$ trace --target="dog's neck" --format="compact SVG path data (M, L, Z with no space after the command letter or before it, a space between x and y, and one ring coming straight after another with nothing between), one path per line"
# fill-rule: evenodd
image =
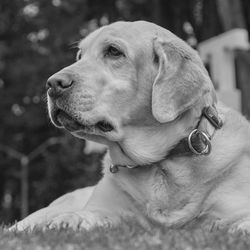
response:
M193 128L188 137L185 137L181 140L169 150L165 158L171 158L187 156L202 155L207 155L211 152L212 146L211 141L217 129L219 129L222 127L223 123L222 119L219 116L216 108L212 106L208 106L203 109L200 119L194 130Z
M110 173L109 166L113 163L113 159L110 159L108 155L106 158L104 172L118 184L129 195L131 199L134 199L140 208L152 221L169 226L179 227L202 215L206 208L203 201L210 195L217 180L211 182L203 180L204 170L204 159L211 156L199 156L193 157L188 156L180 157L182 156L166 158L154 163L132 169L121 167L116 174ZM189 127L188 131L183 131L188 133L198 125L199 128L208 131L216 137L214 133L215 128L208 119L201 117L201 113L193 127ZM137 187L135 192L133 187ZM217 176L215 179L221 177ZM134 190L130 192L131 188Z
M108 145L109 149L109 153L113 164L128 165L136 166L137 165L145 165L154 163L164 159L168 150L185 136L187 136L197 123L200 119L201 111L199 107L195 107L190 110L186 111L182 116L171 122L162 124L156 122L151 126L128 126L124 127L124 137L122 141L116 142L112 142Z
M168 142L166 142L167 148L163 147L166 146L160 144L164 141L161 137L159 140L155 140L156 145L152 145L157 149L157 153L162 156L148 164L136 163L133 162L129 164L127 162L126 164L119 162L117 164L117 159L112 159L114 164L111 165L110 171L114 173L117 172L119 167L125 167L130 168L139 167L143 167L143 165L147 165L159 162L163 160L178 157L182 157L198 155L202 155L209 154L211 149L211 140L216 130L222 126L222 122L215 108L210 106L203 109L201 113L195 121L195 125L189 125L188 118L184 121L176 121L176 124L173 125L177 127L178 124L183 124L188 127L185 129L181 129L174 131L176 136L176 141L171 142L168 135ZM118 150L122 151L120 152L116 151L114 156L114 150L111 151L111 158L116 157L122 153L125 156L131 161L131 157L123 149L123 147L119 144ZM191 115L190 114L186 114L187 117ZM185 135L189 132L189 136ZM164 148L165 152L161 150ZM154 160L156 158L150 157ZM143 142L142 145L145 146ZM159 128L156 129L159 130Z

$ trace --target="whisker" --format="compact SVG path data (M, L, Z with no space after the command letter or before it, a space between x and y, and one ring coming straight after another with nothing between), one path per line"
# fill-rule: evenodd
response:
M68 45L70 49L74 49L79 48L79 44L81 40L76 40L78 41L73 42Z
M47 101L47 94L45 92L43 95L42 93L41 100L46 103Z

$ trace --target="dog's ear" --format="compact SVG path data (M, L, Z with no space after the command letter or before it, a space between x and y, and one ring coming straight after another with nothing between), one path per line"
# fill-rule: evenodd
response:
M169 41L165 41L155 37L153 44L154 52L158 62L159 68L158 73L153 84L152 95L152 112L155 119L162 123L173 121L181 114L192 107L210 88L208 75L207 75L197 54L187 45L183 41L176 39Z

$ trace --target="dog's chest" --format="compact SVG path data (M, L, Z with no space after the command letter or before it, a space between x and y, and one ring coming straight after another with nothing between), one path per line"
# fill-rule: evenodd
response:
M169 209L171 210L177 207L183 206L183 202L184 203L188 202L192 192L190 188L191 177L190 176L190 172L185 170L177 169L174 171L170 171L166 167L165 170L162 166L156 165L149 166L143 166L133 169L121 168L116 174L111 174L113 178L122 189L124 191L133 198L133 200L141 205L147 205L144 207L152 206L156 206L160 209Z

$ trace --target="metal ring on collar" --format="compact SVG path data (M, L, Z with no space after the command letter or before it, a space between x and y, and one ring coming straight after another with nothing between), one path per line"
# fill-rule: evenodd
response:
M111 164L110 167L110 169L109 169L111 173L117 173L119 170L118 166L116 165Z
M117 173L119 171L119 167L122 167L130 169L137 168L137 166L127 165L122 165L116 164L118 165L111 164L110 167L110 172L113 173Z
M210 153L211 151L211 142L209 136L204 132L197 129L195 129L189 134L188 139L188 143L190 150L194 153L198 155L206 155ZM205 139L204 143L206 144L206 148L201 151L200 152L195 149L192 144L192 136L196 133L200 133Z

